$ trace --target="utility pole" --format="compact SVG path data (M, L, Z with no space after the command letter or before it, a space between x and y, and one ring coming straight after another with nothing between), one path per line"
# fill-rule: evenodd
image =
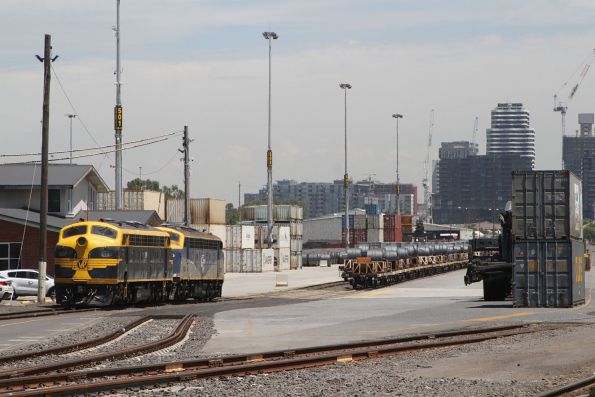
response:
M116 27L114 28L116 39L116 105L114 109L115 144L115 202L117 210L123 210L122 171L122 138L123 116L123 110L121 100L121 81L120 76L121 72L120 57L120 0L117 0L117 16Z
M401 215L400 202L400 187L399 164L399 119L404 117L400 114L393 114L392 117L396 119L396 148L397 152L396 161L396 211L397 215Z
M267 162L267 222L268 228L267 232L268 248L272 248L273 211L272 173L273 155L271 145L271 57L272 39L278 39L278 35L274 32L263 32L263 36L268 42L269 46L268 61L268 139Z
M241 221L241 181L239 181L238 184L238 221Z
M349 234L349 195L348 197L349 189L349 181L347 165L347 91L353 87L347 83L341 83L340 88L344 90L344 137L345 145L344 149L345 165L345 171L343 181L344 188L345 210L345 249L349 248L350 241Z
M52 58L51 53L51 35L45 34L44 57L35 56L44 64L44 82L42 116L42 145L41 168L40 214L40 238L38 272L38 303L45 303L47 252L47 223L48 201L48 162L49 132L50 81L51 79L51 64L57 57Z
M190 226L191 221L190 216L190 166L189 147L190 141L188 135L188 126L184 126L183 144L184 158L184 223L185 226Z
M78 116L75 114L68 114L66 115L69 119L70 125L70 159L69 164L73 165L72 164L72 159L73 145L73 141L72 128L73 118L75 118Z

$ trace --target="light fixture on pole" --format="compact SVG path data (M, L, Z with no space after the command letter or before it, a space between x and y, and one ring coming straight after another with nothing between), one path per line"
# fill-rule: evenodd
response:
M73 143L72 126L73 118L75 118L78 116L75 114L67 114L65 115L69 118L70 130L70 148L69 153L70 155L69 164L73 165L72 164L72 157L73 147Z
M350 244L349 231L349 198L348 196L349 182L347 164L347 91L353 87L348 83L340 83L340 88L344 90L344 129L345 151L345 172L343 180L344 184L345 210L345 248L348 249Z
M396 113L391 116L396 119L396 149L397 153L396 160L397 165L396 168L396 211L397 215L401 215L400 202L400 188L399 165L399 119L404 117L403 115Z
M278 39L278 35L274 32L263 32L263 37L267 40L269 45L268 68L268 125L268 147L266 159L267 165L267 223L268 227L267 234L268 248L272 248L273 211L272 173L272 166L273 158L271 142L271 56L272 40Z

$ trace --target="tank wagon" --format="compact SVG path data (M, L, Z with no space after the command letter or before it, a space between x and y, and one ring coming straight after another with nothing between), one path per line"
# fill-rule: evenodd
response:
M64 306L101 306L174 301L190 298L208 300L220 296L223 279L223 260L222 243L217 237L190 229L166 227L155 228L137 222L101 221L83 221L65 227L60 231L59 240L55 250L55 285L57 302Z
M412 243L396 245L388 245L378 248L365 247L359 248L351 248L341 254L343 258L344 264L341 268L343 279L351 284L354 289L380 287L411 279L463 268L468 260L468 244L463 242L453 243Z

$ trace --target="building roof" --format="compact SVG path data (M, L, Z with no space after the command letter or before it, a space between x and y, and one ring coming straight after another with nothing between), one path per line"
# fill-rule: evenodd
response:
M87 220L111 219L117 221L134 221L153 226L158 226L163 222L155 210L140 210L138 211L89 211L87 216L87 211L80 211L75 217L67 217L48 214L47 221L48 231L58 232L62 227L78 222L82 219ZM32 210L9 208L0 208L0 220L25 225L39 229L40 216L39 212Z
M65 187L72 188L82 181L87 176L97 187L97 192L108 192L109 188L99 174L92 165L50 164L48 167L48 185L51 187ZM40 164L6 164L0 166L0 189L15 188L30 188L32 180L35 187L41 186L40 178L41 168Z
M140 210L106 211L100 210L102 211L81 211L73 218L77 221L81 218L87 220L109 219L115 221L131 221L153 226L157 226L161 224L162 220L156 211L152 210Z
M40 218L39 212L30 210L13 208L0 208L0 220L25 225L36 228L39 228ZM48 231L58 232L61 228L70 224L76 221L74 218L68 218L52 215L48 215L47 220L47 225Z

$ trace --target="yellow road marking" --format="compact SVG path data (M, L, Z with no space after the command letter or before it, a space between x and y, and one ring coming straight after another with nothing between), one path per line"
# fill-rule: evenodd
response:
M516 312L518 313L514 313L494 316L488 317L481 317L464 320L461 321L465 322L473 322L492 321L516 317L528 316L534 314L534 312Z
M354 298L359 299L363 299L380 295L390 292L390 290L388 289L380 289L382 290L373 291L365 293L364 293L354 296Z

